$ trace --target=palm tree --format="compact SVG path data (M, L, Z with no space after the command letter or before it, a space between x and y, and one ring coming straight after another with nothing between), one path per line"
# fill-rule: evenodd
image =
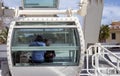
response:
M4 27L0 33L0 43L3 44L7 43L7 39L8 33L9 28L7 27L5 27L5 29Z
M109 33L110 30L108 25L102 25L100 28L99 38L99 42L106 42L106 39L109 38L110 34Z

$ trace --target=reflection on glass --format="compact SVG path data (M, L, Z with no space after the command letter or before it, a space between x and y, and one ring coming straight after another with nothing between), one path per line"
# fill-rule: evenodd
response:
M12 44L12 57L14 66L39 66L43 65L54 66L58 65L59 66L74 66L78 65L79 61L80 53L80 46L78 34L77 29L75 28L44 28L37 29L33 28L32 29L26 28L19 29L21 28L17 29L14 29L14 32ZM34 63L31 59L31 57L34 51L45 51L44 57L44 61L39 63ZM45 41L47 38L49 45L46 44L46 46L29 46L31 42L33 42L35 39L37 35L41 35ZM51 57L51 51L53 55L52 56L54 57ZM54 55L53 53L54 51Z
M76 50L71 50L69 51L55 51L55 56L52 58L47 58L49 57L44 58L44 61L39 63L36 63L31 60L31 57L32 51L26 51L28 52L22 51L12 52L13 60L13 65L16 66L38 66L45 65L52 66L50 65L54 66L58 65L56 66L73 66L78 65L79 60L77 59L79 58L77 54L80 53Z
M27 45L31 43L35 38L37 35L43 35L41 36L45 39L50 39L53 45L54 44L61 44L72 45L76 45L75 35L76 29L71 29L73 28L69 29L65 28L67 29L63 28L65 29L62 28L58 28L60 29L56 28L52 29L53 28L49 29L15 29L14 35L14 39L13 44L15 46L23 45Z
M16 26L21 26L26 25L26 26L30 25L28 26L40 25L38 26L43 25L48 25L46 26L53 25L57 25L55 26L60 25L65 25L63 26L68 25L75 25L75 22L18 22L17 21Z
M57 2L59 1L56 0L23 0L24 2L24 8L57 8L57 4L59 4Z

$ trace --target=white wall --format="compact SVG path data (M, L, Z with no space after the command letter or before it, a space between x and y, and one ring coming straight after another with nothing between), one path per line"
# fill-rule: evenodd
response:
M85 41L87 46L87 43L97 43L98 42L99 32L101 24L102 15L103 9L103 0L89 0L87 0L92 2L89 2L89 3L87 11L87 15L85 16L83 30L84 28Z

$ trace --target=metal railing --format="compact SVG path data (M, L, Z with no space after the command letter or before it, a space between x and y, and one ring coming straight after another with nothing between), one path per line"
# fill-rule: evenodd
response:
M118 45L102 45L98 43L94 45L91 45L86 51L84 65L84 69L82 69L82 73L81 71L80 76L119 76L120 74L120 59L119 55L120 57L120 52L116 52L115 49L116 47L116 50L120 50L120 46Z
M84 67L81 71L80 76L120 76L120 56L119 58L120 54L120 45L108 45L94 44L96 45L91 45L86 51L84 65ZM117 49L117 53L116 51Z

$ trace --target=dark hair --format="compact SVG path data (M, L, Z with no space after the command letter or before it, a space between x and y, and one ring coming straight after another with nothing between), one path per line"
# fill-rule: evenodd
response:
M48 39L44 39L44 42L46 43L46 47L47 46L51 45L49 44L49 40Z
M44 41L43 37L41 35L37 35L35 40L33 41Z

